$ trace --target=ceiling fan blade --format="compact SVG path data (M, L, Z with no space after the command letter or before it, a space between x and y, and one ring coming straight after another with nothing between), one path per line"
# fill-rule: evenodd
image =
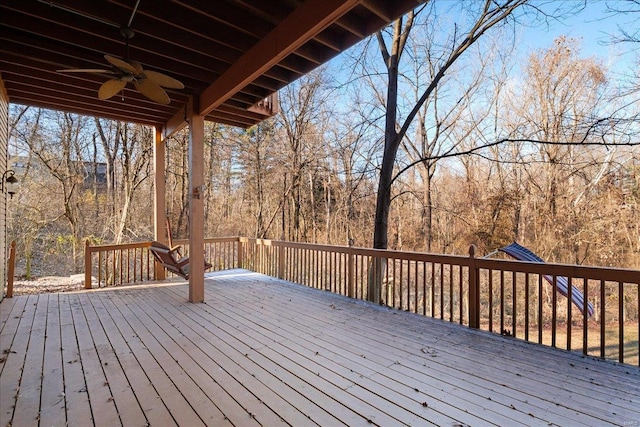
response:
M184 85L179 81L171 77L161 73L154 71L147 70L143 73L148 79L152 81L158 85L166 88L177 89L183 89Z
M59 69L61 70L56 70L56 72L65 73L110 73L111 71L112 70L100 69Z
M104 100L108 99L112 97L122 90L126 87L127 80L111 79L102 84L98 92L99 99Z
M134 85L138 91L148 98L158 103L166 105L170 103L170 99L166 92L160 86L149 79L143 79L139 80L135 80Z
M132 74L136 74L136 69L134 66L123 60L109 55L104 55L105 59L111 64L116 67L124 71Z
M134 73L135 75L139 75L143 73L144 71L141 63L140 63L136 61L130 60L130 65L134 67L135 72Z

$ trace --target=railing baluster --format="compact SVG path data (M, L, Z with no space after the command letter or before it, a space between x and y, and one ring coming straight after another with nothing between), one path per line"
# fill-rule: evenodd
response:
M419 307L418 309L419 301L419 290L418 267L418 263L417 259L414 263L415 272L414 275L414 313L418 313ZM424 292L423 294L423 299L424 297Z
M384 259L385 270L385 274L386 278L385 279L387 286L387 300L386 302L387 306L391 306L394 307L395 301L395 289L390 286L389 273L389 266L390 260L393 260L394 264L394 270L395 268L395 262L396 261L391 258L388 258ZM389 298L393 299L392 300L392 305L389 304ZM389 296L389 289L391 289L391 296ZM381 293L383 287L381 285Z
M325 284L325 290L330 291L332 291L331 290L333 286L332 263L332 259L331 252L327 251L326 254L325 279L326 283Z
M313 268L315 273L312 282L312 287L317 289L318 287L318 277L319 273L318 262L317 255L318 257L318 250L313 250L312 254L313 262Z
M341 294L342 290L342 286L343 278L341 277L342 267L342 259L339 252L335 251L334 254L336 268L335 270L337 274L336 292L334 293Z
M311 258L312 254L310 249L306 249L305 252L305 285L310 287L312 286L311 282L312 280L311 275L312 277L311 271L312 273L311 266Z
M543 291L543 276L540 274L538 274L538 343L543 344L543 326L544 322L543 315L543 303L542 299Z
M343 254L340 250L335 252L337 266L336 271L338 278L337 288L336 293L342 295L346 295L346 285L345 287L346 278L345 269L346 265L344 262Z
M85 266L84 265L85 271L85 289L91 289L92 265L92 252L89 240L85 240L85 258L84 262ZM13 251L14 257L15 262L15 241L12 241L12 245L14 252ZM13 274L11 274L10 277L13 283Z
M117 267L117 261L116 250L112 250L114 251L111 251L112 255L112 270L110 276L112 281L112 285L117 285L116 281Z
M141 264L141 260L138 259L138 249L134 247L134 258L133 273L134 283L138 281L137 279L138 277L138 265ZM140 273L139 279L140 277L140 281L142 280L142 276ZM142 253L142 249L140 247L140 254Z
M489 331L493 333L493 269L488 269L488 291L489 293L488 298L489 316L488 314L489 320Z
M589 283L586 278L583 278L583 293L584 297L583 304L583 348L583 355L587 355L588 351L588 307L589 289L588 291Z
M297 282L297 275L299 270L298 261L299 256L298 249L296 248L292 248L291 251L291 258L293 262L293 269L292 274L291 281L296 282Z
M553 274L552 287L552 338L551 336L552 343L552 347L556 348L556 339L557 317L557 276Z
M399 269L399 280L397 281L396 278L396 264L397 260L394 259L394 283L398 282L399 286L399 306L400 310L404 310L403 300L403 296L404 292L403 287L403 264L404 264L402 259L399 260L400 264Z
M619 355L618 362L623 363L624 361L624 323L625 319L624 310L624 289L623 282L619 281L618 284L618 321L619 331L618 335Z
M306 260L306 251L304 248L300 248L302 249L299 249L300 254L300 258L299 263L300 263L299 276L299 283L304 284L306 284L306 276L305 272Z
M353 297L357 299L361 299L364 297L360 294L359 289L362 281L358 282L358 277L362 278L363 274L361 264L361 256L357 254L352 254L353 259L354 263L354 274L353 278L354 284L354 293Z
M101 287L102 279L102 269L103 263L102 256L102 252L98 252L98 287Z
M512 336L517 337L517 275L515 271L512 271L512 326L511 324L512 330Z
M449 263L451 264L448 264L449 268L449 273L448 277L449 281L449 321L452 322L454 321L454 304L455 306L454 297L453 272L453 264Z
M505 331L504 323L505 311L505 297L504 270L500 270L500 333L504 333Z
M427 315L427 264L424 260L419 264L422 265L422 315L425 316Z
M525 326L524 333L525 341L529 341L529 315L530 293L530 286L529 282L530 276L528 272L525 275L525 303L524 312L525 310L524 316Z
M463 271L462 266L458 266L459 274L459 289L458 293L459 305L459 323L462 325L464 321L463 307L464 303L463 290Z
M444 321L444 265L443 263L439 263L440 271L440 319Z
M567 295L567 338L566 349L571 351L572 347L572 286L573 288L572 282L572 278L568 276Z

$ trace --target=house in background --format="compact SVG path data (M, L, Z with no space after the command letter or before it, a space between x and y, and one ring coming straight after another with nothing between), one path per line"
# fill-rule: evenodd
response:
M83 186L88 189L96 184L99 188L107 185L107 164L103 162L77 161L72 164L73 167L82 178ZM39 160L33 159L23 156L9 156L8 169L13 170L16 176L21 182L27 175L47 179L50 175L47 169Z

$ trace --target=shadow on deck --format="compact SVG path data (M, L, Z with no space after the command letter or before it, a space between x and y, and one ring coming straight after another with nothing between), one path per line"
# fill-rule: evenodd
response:
M640 419L640 369L557 350L351 299L242 270L207 274L205 304L186 303L188 289L184 281L66 293L19 296L1 302L0 425L7 425L87 425L234 425L238 426L375 425L636 425Z

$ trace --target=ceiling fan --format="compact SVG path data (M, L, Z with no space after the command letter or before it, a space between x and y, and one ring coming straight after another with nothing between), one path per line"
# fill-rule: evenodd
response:
M120 29L121 34L126 38L126 52L125 59L121 59L110 55L103 55L107 62L111 65L111 69L62 69L56 71L64 73L102 73L114 76L102 84L98 91L98 98L102 100L109 99L122 91L129 81L143 95L155 102L166 105L170 103L170 98L163 88L176 89L183 89L184 85L179 81L171 77L159 72L148 70L144 70L140 63L129 59L129 41L135 34L130 26L137 9L140 0L138 0L129 21L129 25Z

